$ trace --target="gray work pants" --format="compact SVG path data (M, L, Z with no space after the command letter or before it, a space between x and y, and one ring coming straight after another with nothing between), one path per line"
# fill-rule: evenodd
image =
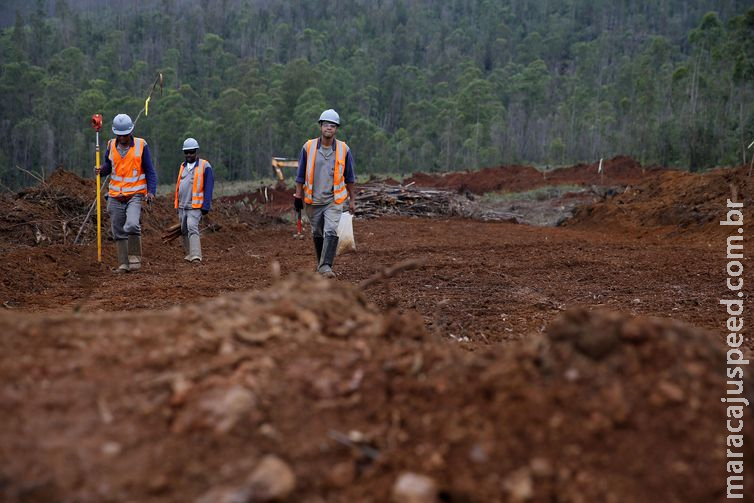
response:
M343 205L332 202L325 205L311 205L307 204L305 207L306 213L311 223L312 233L313 237L318 238L336 237L339 223L343 209Z
M113 238L117 241L127 239L129 235L139 236L141 233L140 220L141 206L143 194L136 194L127 201L123 202L113 197L109 197L107 207L111 222L111 227Z
M202 216L200 209L188 209L178 208L178 215L181 225L181 234L190 237L193 235L200 236L199 224Z

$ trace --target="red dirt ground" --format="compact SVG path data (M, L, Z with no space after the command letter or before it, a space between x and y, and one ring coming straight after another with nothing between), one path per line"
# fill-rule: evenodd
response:
M178 243L161 244L160 233L175 219L168 198L162 197L144 217L144 270L125 276L113 276L114 246L105 240L103 265L97 264L92 227L85 231L86 246L71 245L61 221L80 222L91 201L91 183L60 172L46 185L1 200L0 242L0 300L6 308L0 319L0 501L128 501L151 502L265 501L257 469L264 455L277 455L292 470L296 485L285 501L322 502L388 501L399 474L410 471L434 478L437 501L704 502L725 500L725 416L719 398L725 394L723 342L726 316L717 301L730 296L725 287L725 236L715 227L733 185L746 203L745 220L752 218L749 182L742 168L699 175L647 169L628 191L583 210L566 227L547 228L460 219L386 218L354 221L358 252L336 258L337 281L327 282L312 275L311 242L291 238L295 227L280 217L287 194L275 194L272 205L260 205L256 195L217 201L209 220L223 227L202 237L205 260L200 266L185 264ZM413 258L424 265L360 289L359 283L392 265ZM572 177L548 172L548 183L583 183L576 166ZM528 190L506 184L506 168L497 168L502 177L494 190ZM746 464L746 494L754 494L754 471ZM750 408L744 419L747 440L754 430ZM748 394L754 387L750 372L744 382ZM745 447L746 461L754 455L750 440ZM747 260L744 284L753 284ZM754 347L745 329L747 352Z
M714 170L702 176L680 171L663 171L641 184L627 187L621 194L601 204L583 206L568 224L572 227L594 229L599 227L603 228L648 229L667 228L671 235L683 234L696 235L703 239L713 235L727 234L730 228L718 223L725 219L727 199L743 202L744 228L747 235L754 229L754 182L750 176L748 167L742 166L734 169L728 168Z
M598 163L589 165L582 164L550 171L541 171L529 166L502 166L461 173L451 173L440 176L418 173L405 180L404 185L413 182L418 186L444 188L461 191L467 190L476 194L491 192L520 192L550 185L626 185L638 183L651 178L662 169L658 168L644 168L637 161L625 156L620 156L603 162L603 174L598 173Z

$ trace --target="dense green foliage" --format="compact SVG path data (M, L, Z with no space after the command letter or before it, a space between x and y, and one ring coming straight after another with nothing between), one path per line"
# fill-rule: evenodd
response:
M339 136L351 144L359 173L455 170L507 163L565 164L628 153L643 162L699 169L716 165L741 163L754 134L754 12L749 1L675 0L606 1L586 0L444 0L150 0L114 2L107 8L80 9L75 0L37 0L37 7L0 33L0 181L9 188L31 181L18 167L45 173L59 165L85 175L92 171L94 134L87 122L96 111L105 115L105 140L114 114L124 112L136 118L157 72L165 74L165 91L150 101L149 115L140 117L136 133L149 141L163 184L175 177L185 136L195 136L223 179L247 179L270 175L270 156L296 157L305 139L317 134L316 119L324 108L334 107L344 120Z

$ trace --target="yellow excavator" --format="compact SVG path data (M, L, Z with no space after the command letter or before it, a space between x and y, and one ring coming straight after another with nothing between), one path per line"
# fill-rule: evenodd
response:
M298 165L298 160L289 158L273 157L271 162L273 171L278 181L277 184L277 188L284 191L286 188L285 181L285 177L283 173L283 168L290 168L297 171ZM297 231L293 238L301 239L305 238L302 232L302 218L300 210L296 210L297 226Z
M298 159L285 158L279 157L273 157L271 162L273 171L278 181L278 185L284 185L285 179L283 172L283 168L291 168L295 170L298 168Z

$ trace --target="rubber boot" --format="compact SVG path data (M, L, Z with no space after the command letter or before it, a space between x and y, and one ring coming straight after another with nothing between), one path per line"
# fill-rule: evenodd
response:
M314 246L317 260L315 268L315 272L318 271L319 265L320 265L324 239L323 237L313 237Z
M140 235L129 235L128 240L128 255L129 271L138 271L141 267L141 258L142 254L141 237Z
M127 238L122 240L116 240L116 250L119 266L115 271L117 274L128 273L130 270L129 264L128 247L128 242Z
M318 269L319 273L326 278L335 278L335 274L332 270L332 268L337 250L338 240L339 240L337 236L324 238L323 250L320 265Z
M190 260L190 247L188 235L182 235L182 244L185 255L184 258L185 262Z
M200 236L197 234L193 234L188 237L189 245L189 262L202 262L202 254L200 240Z

